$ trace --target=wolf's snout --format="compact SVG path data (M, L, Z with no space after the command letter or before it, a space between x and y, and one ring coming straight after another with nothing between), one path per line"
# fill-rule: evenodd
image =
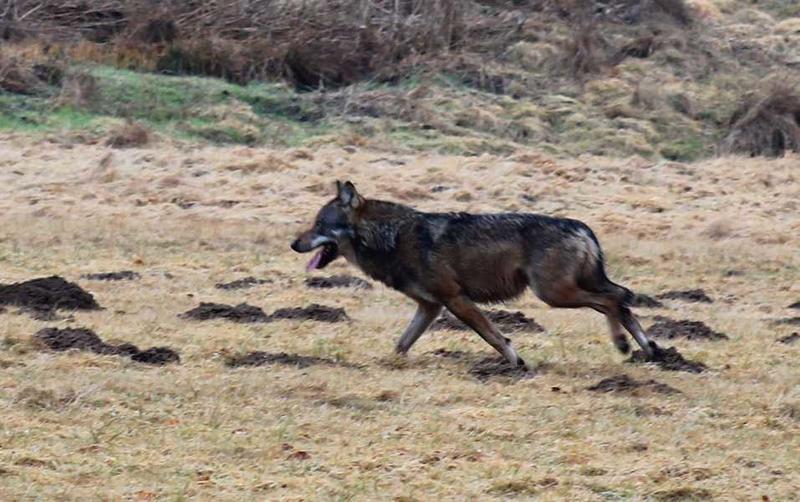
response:
M291 244L290 248L296 252L300 253L304 252L300 239L295 239Z

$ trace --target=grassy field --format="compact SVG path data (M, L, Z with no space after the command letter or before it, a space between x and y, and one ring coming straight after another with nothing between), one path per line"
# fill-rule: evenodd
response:
M786 306L800 299L798 157L769 160L724 157L695 163L591 157L560 161L535 150L520 150L512 156L463 157L434 154L389 154L355 146L276 149L202 145L159 138L146 147L118 150L54 136L4 133L0 138L0 284L58 273L91 291L105 311L67 313L62 321L38 321L12 307L0 314L0 497L4 500L429 500L500 499L583 500L653 499L791 500L800 484L800 346L776 342L799 328L774 321L799 315ZM647 327L656 315L701 321L731 338L723 341L662 341L711 368L702 374L668 372L649 365L627 364L610 343L604 319L592 311L551 310L529 295L502 308L523 311L547 328L545 334L510 334L522 356L539 368L534 378L493 377L483 382L469 372L491 349L473 333L442 331L425 334L406 360L391 356L394 343L415 310L410 302L387 288L314 290L304 286L306 257L293 254L287 245L329 196L336 178L351 178L365 195L409 203L426 210L531 211L581 218L594 228L605 246L611 277L644 294L703 287L713 304L666 301L663 308L637 311ZM30 337L45 326L91 328L104 340L173 347L182 362L155 368L115 356L42 351ZM315 303L344 308L352 319L344 323L280 321L264 324L188 321L177 316L204 301L256 304L266 311ZM227 357L252 351L281 352L329 359L337 364L299 368L280 364L232 369L224 365ZM601 379L624 374L641 381L652 379L681 391L667 396L651 389L605 394L586 390ZM80 279L83 273L134 270L142 276L134 281L103 282ZM247 276L273 281L249 289L224 292L213 285ZM357 272L338 260L322 274ZM441 357L436 350L463 351L461 357Z

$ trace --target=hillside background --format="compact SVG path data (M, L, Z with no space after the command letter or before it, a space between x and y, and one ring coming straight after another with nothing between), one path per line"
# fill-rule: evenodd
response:
M800 95L793 83L800 81L800 4L796 1L660 0L550 1L393 0L389 1L217 1L7 0L0 8L0 130L40 134L78 143L105 142L113 146L139 145L160 138L256 146L356 145L408 153L423 150L463 155L506 154L531 145L555 156L600 155L691 161L725 153L777 156L800 147Z

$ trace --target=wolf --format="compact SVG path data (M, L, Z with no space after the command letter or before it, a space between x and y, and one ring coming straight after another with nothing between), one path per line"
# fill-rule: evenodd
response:
M290 246L297 253L316 251L307 266L307 270L322 269L340 256L361 269L366 275L406 295L417 303L417 312L396 343L396 353L404 355L445 308L472 329L512 364L528 368L506 337L486 318L476 304L503 302L518 297L528 288L547 305L560 308L590 308L605 315L614 345L624 354L631 350L622 327L631 334L647 356L652 359L657 348L648 338L630 308L634 295L630 290L611 281L606 275L602 249L593 231L581 221L528 213L474 214L462 212L440 213L423 212L402 204L363 197L352 183L336 181L336 196L320 209L311 228L298 236Z

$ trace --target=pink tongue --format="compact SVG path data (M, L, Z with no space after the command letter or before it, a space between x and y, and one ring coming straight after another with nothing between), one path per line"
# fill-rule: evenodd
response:
M306 270L309 271L316 269L320 262L322 258L323 249L320 249L313 257L309 262L306 267Z

